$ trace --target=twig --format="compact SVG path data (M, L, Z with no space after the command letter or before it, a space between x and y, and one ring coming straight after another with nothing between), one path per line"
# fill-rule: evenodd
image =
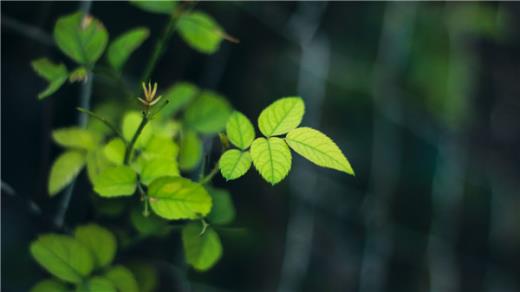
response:
M147 109L143 111L142 120L132 138L128 144L127 145L124 158L124 164L127 165L129 164L132 152L135 144L138 138L142 132L149 120L148 117L148 111Z
M79 107L77 107L77 110L83 113L85 113L94 118L98 120L104 124L109 128L126 143L128 143L127 142L121 132L112 124L105 118L89 110Z
M203 185L206 184L211 181L213 177L217 174L219 169L219 165L218 162L217 162L209 173L205 176L200 179L199 183Z
M55 46L52 36L46 32L35 26L29 25L21 22L13 18L8 16L2 15L1 18L2 25L3 25L24 36L40 43L47 46Z

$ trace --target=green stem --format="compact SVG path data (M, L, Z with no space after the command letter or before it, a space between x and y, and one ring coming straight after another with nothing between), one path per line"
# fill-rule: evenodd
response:
M219 165L217 161L212 169L207 175L200 179L199 183L202 184L206 184L211 181L213 177L217 174L219 169Z
M98 120L105 124L108 128L109 128L126 143L128 143L127 142L121 132L105 118L93 112L83 108L79 107L77 107L77 110L83 113L85 113Z
M149 120L148 117L148 109L146 109L143 113L143 118L132 138L128 144L126 148L126 150L124 158L124 164L127 165L129 164L131 155L132 152L135 144L138 138L142 132Z

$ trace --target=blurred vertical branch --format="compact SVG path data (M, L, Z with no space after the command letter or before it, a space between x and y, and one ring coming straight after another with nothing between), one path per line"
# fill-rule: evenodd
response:
M298 81L298 92L304 99L308 107L314 109L307 113L306 120L307 124L318 127L319 123L322 103L325 96L325 87L329 69L330 49L326 35L317 32L326 4L320 3L302 2L293 16L289 20L289 31L297 41L301 49L300 67ZM295 197L291 202L291 210L288 222L281 275L278 291L300 291L302 282L306 275L310 259L312 244L315 212L313 204L304 204L300 199L301 197L312 200L316 193L317 179L315 168L307 164L300 165L295 161L298 166L293 167L293 174L290 178L290 186L294 191Z
M57 228L62 228L64 224L66 213L70 204L71 197L74 190L76 180L75 178L68 187L63 195L57 212L54 218L54 222ZM81 85L79 100L80 98L80 107L89 111L90 107L90 103L92 92L93 80L94 76L92 73L93 68L88 68L85 82ZM78 112L78 125L83 128L87 127L88 119L88 114L85 112ZM80 2L79 6L80 10L87 14L90 12L92 2L88 0Z
M394 193L399 179L401 163L401 141L398 126L402 121L401 91L398 87L398 79L408 60L417 4L390 2L385 9L378 53L373 70L373 89L374 117L370 185L363 207L365 215L365 241L360 266L359 291L382 291L386 280L387 257L391 246L391 228L387 223L390 219L388 213L389 200ZM394 124L390 123L385 117L390 117Z

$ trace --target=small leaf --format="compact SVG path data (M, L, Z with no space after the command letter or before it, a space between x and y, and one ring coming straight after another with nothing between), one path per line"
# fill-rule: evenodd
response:
M103 148L98 148L88 152L86 160L88 177L93 184L94 179L106 168L112 166L112 163L108 160L103 152Z
M219 166L222 176L228 180L233 180L238 178L245 174L249 169L251 165L251 156L249 152L243 152L234 148L223 153L219 161Z
M222 247L220 239L215 230L210 227L201 235L202 226L198 223L189 223L182 229L182 239L185 256L187 263L197 270L202 271L208 270L216 264L222 255Z
M184 134L181 139L180 145L181 145L180 149L179 158L179 165L182 170L191 170L195 168L199 163L202 157L202 153L203 147L202 143L200 139L196 133L188 130Z
M162 94L164 99L169 100L169 104L164 107L160 112L161 116L166 118L170 118L179 111L185 108L199 93L199 89L194 85L190 83L186 82L179 82L170 87Z
M301 123L305 109L303 100L299 97L287 97L285 98L281 98L270 105L262 111L258 119L258 125L261 132L267 137L284 134L295 128Z
M205 91L187 108L184 119L187 125L199 132L205 134L210 134L219 132L225 128L228 119L231 113L232 109L231 107L225 98L210 91Z
M317 165L322 167L329 168L344 172L348 174L354 175L354 172L349 162L342 152L338 147L329 137L315 129L304 127L289 131L285 139L288 145L296 152Z
M239 112L235 111L229 118L226 125L226 130L227 136L232 143L239 148L243 150L247 149L251 144L255 137L255 131L253 126L249 119L246 116Z
M213 202L213 206L210 213L206 218L213 224L222 225L230 223L234 220L236 213L232 199L230 193L222 189L211 188L207 189L212 197Z
M173 159L177 159L179 148L175 142L171 138L167 138L159 136L153 136L149 141L144 149L142 155L144 155L146 159L151 159L160 158L172 160Z
M145 236L159 235L164 235L168 233L170 229L170 227L165 219L163 219L152 213L147 217L143 216L142 212L143 211L135 207L130 214L130 220L134 228L141 234Z
M211 54L217 51L223 38L223 34L222 30L216 22L208 15L199 11L189 13L185 13L179 18L178 27L181 36L184 40L187 43L194 49L202 53Z
M258 138L252 143L250 151L254 166L265 180L273 185L275 185L286 177L291 167L292 156L289 149L283 139L272 137L267 139L263 138Z
M94 180L94 191L98 193L100 196L105 197L131 196L135 193L137 179L136 178L136 173L130 167L124 166L116 166L104 169Z
M138 112L133 111L125 114L123 118L122 127L122 134L126 141L130 141L136 132L143 118L142 114ZM153 134L153 130L150 124L147 124L142 131L139 137L136 142L136 146L141 147L145 146Z
M109 280L110 280L115 287L118 292L139 292L138 284L132 272L122 265L118 265L111 268L106 272L104 276Z
M72 82L86 81L88 77L88 72L86 68L82 66L81 66L77 68L72 72L70 73L69 77L69 81Z
M68 236L53 234L46 234L38 237L38 239L32 242L30 247L30 251L35 260L51 274L64 281L74 283L79 283L92 272L93 266L93 260L87 248L75 239Z
M117 165L122 165L124 161L124 157L126 149L126 146L123 140L119 138L115 138L111 140L103 147L103 152L106 158Z
M91 150L97 147L101 141L101 137L96 133L90 130L77 127L70 127L66 128L63 128L52 131L52 136L54 141L58 144L64 147L74 148L78 149Z
M176 6L176 2L172 0L163 0L159 1L149 0L131 0L130 3L131 3L135 6L145 11L153 13L167 14L171 14L174 10Z
M158 178L166 176L179 176L180 173L178 167L177 163L174 159L156 158L157 159L152 159L143 163L143 166L141 174L141 180L143 184L148 185L153 181Z
M158 215L169 220L184 219L195 219L200 216L204 216L208 214L211 208L212 203L210 195L207 192L201 185L181 177L164 177L156 180L151 183L148 189L148 194L152 210Z
M68 292L69 290L66 285L62 282L54 279L47 279L39 282L31 288L30 292Z
M156 271L154 267L144 262L136 261L126 265L133 273L137 281L139 287L139 291L144 292L150 292L155 291L158 281L158 276Z
M132 52L136 50L149 36L149 30L144 27L139 27L128 31L117 37L109 46L107 54L108 60L111 66L117 70L121 70L123 66Z
M58 18L54 28L54 38L58 46L63 52L66 55L75 61L83 65L90 65L96 62L102 54L108 42L108 34L102 23L98 20L88 15L84 15L81 11Z
M51 95L57 91L63 84L67 80L68 76L68 72L66 66L63 64L55 64L47 58L39 58L41 59L34 60L31 64L35 72L41 77L48 81L49 83L46 89L38 94L38 98L42 99Z
M112 232L98 225L90 224L89 225L79 226L74 230L74 237L86 247L89 249L93 257L95 267L99 268L107 266L112 262L115 256L117 246L115 237Z
M59 156L54 162L51 168L50 174L49 178L48 189L50 196L54 196L66 187L79 173L85 164L85 154L80 152L71 150L64 153Z
M96 276L82 283L77 287L76 292L117 292L115 285L109 280L107 278Z

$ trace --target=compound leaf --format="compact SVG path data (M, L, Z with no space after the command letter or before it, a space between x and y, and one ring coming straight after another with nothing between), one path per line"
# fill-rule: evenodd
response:
M95 224L87 224L89 225L78 226L74 231L74 237L86 247L90 250L94 260L94 265L98 268L108 266L113 260L115 256L117 247L116 239L113 233L107 229Z
M137 179L136 174L130 167L124 166L115 166L106 168L99 173L94 179L93 183L94 187L94 191L98 193L101 197L106 197L131 196L135 192Z
M54 38L58 46L63 52L66 55L75 61L83 65L91 65L97 61L104 51L108 41L108 32L100 21L92 17L81 12L77 12L59 18L56 22L54 29Z
M189 223L182 229L182 239L186 261L195 269L201 271L206 271L216 264L222 255L222 247L220 239L218 235L214 229L210 227L207 228L205 232L201 234L202 225L198 223Z
M288 145L296 152L317 165L322 167L329 168L344 172L348 174L354 175L354 172L349 162L337 145L327 136L319 131L308 127L302 127L290 131L287 135L285 139Z
M108 49L107 54L108 60L111 66L117 70L121 70L121 69L129 57L148 37L150 32L147 28L143 27L139 27L128 31L117 37L110 45Z
M56 234L46 234L38 237L38 239L32 242L30 246L30 251L35 260L51 274L64 281L74 283L79 283L93 271L93 259L87 248L74 238L67 236Z
M229 118L226 125L226 130L227 136L232 143L239 148L243 150L247 149L251 144L255 137L255 131L253 126L249 119L243 114L239 112L235 111Z
M68 77L68 72L66 67L63 63L55 64L47 58L41 58L31 62L32 67L37 74L41 77L48 81L48 85L46 89L38 94L38 99L42 99L51 95L57 91L64 83Z
M86 157L84 153L77 151L72 150L64 153L59 156L54 162L51 168L49 179L48 187L48 191L51 197L58 193L70 183L78 174L84 166Z
M254 166L265 180L273 185L275 185L286 177L291 167L292 156L289 149L284 140L276 137L269 138L258 138L252 143L250 151Z
M303 100L299 97L285 97L276 101L263 110L258 119L258 125L261 132L267 137L284 134L298 126L301 122L304 114L305 108Z
M249 170L252 161L251 156L249 152L243 152L234 148L223 153L219 161L219 166L222 176L228 180L233 180L238 178L245 174Z
M190 180L180 177L164 177L155 180L150 185L148 189L148 194L152 210L158 215L169 220L184 219L194 219L208 214L212 205L212 201L210 196L201 184L195 183Z

